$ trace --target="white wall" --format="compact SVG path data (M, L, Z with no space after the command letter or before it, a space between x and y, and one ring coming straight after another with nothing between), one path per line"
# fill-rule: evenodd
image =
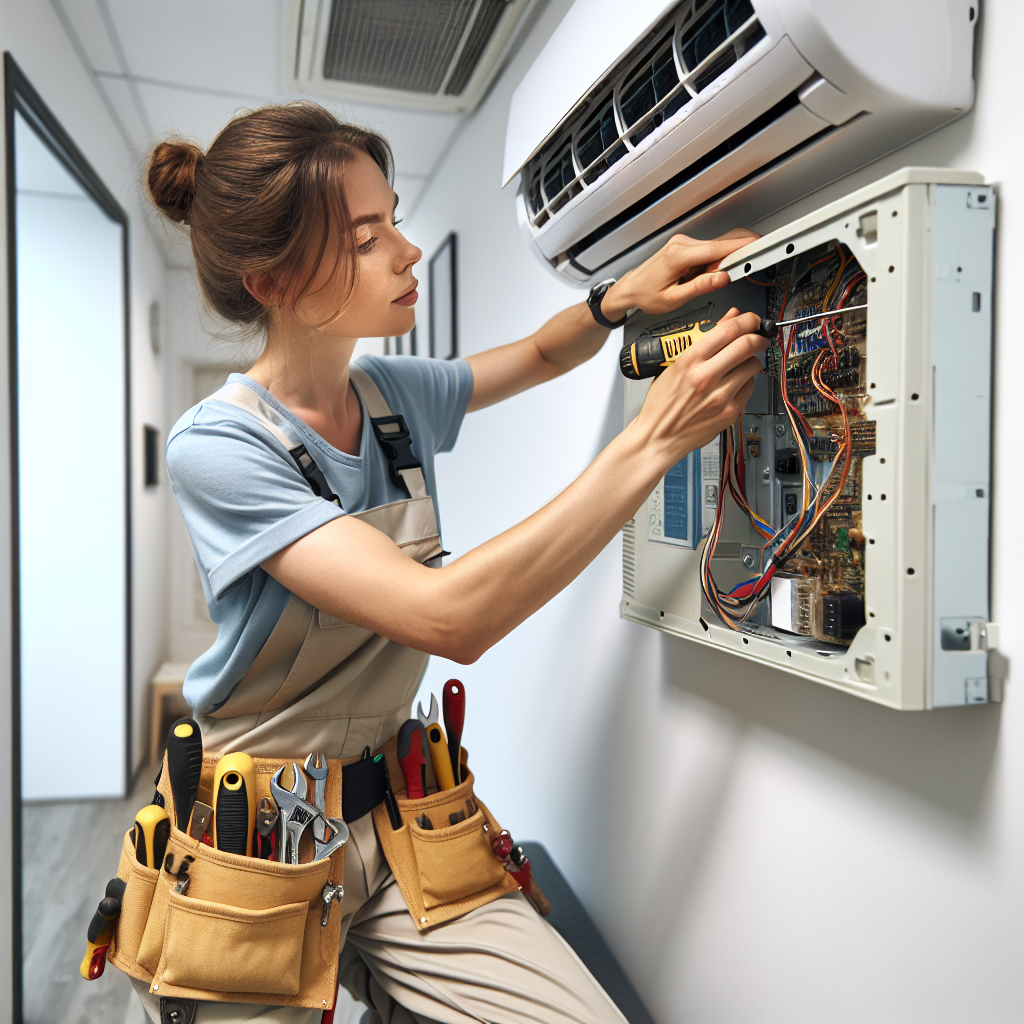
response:
M1024 36L1024 8L1010 0L991 0L980 26L977 106L966 118L761 225L762 230L905 164L938 164L979 169L999 188L993 615L1000 622L1011 673L1004 705L901 714L619 620L620 550L615 542L559 597L468 669L434 660L424 687L436 691L450 674L464 679L468 690L466 739L485 800L516 837L542 839L573 882L659 1022L1009 1022L1024 1019L1024 709L1012 672L1024 656L1024 596L1015 584L1018 516L1024 489L1016 464L1018 382L1024 378L1017 279L1024 271L1024 155L1019 124L1018 40ZM428 255L451 229L459 232L461 337L464 355L520 336L581 295L555 281L531 256L517 231L512 190L499 192L504 124L511 91L569 4L554 0L503 78L457 139L405 228ZM621 395L614 334L603 353L569 377L467 419L456 451L438 461L444 544L461 554L529 514L571 480L620 427Z
M133 753L136 764L145 753L149 677L164 656L165 634L163 605L165 586L163 542L165 511L160 495L166 485L147 491L143 488L141 426L147 422L165 431L160 357L154 355L149 346L148 311L152 299L163 299L165 264L144 219L139 185L140 165L116 127L54 13L52 6L41 0L1 0L0 5L0 48L11 54L102 179L129 213L131 333L130 354L132 402L131 412L133 532ZM103 442L96 442L92 457L103 458ZM6 454L6 439L0 439Z

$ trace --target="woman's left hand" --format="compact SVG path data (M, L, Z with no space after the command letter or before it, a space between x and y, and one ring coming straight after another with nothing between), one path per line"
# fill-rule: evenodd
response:
M468 411L480 409L563 374L592 357L603 346L609 331L598 324L584 302L559 313L526 339L471 355L467 360L473 373L474 385ZM741 227L709 241L676 234L651 258L625 275L605 293L601 308L607 318L616 323L633 307L648 313L668 312L729 283L729 275L716 269L724 258L760 236Z
M745 228L737 228L711 240L698 240L682 234L673 236L656 254L617 281L606 293L602 303L602 312L609 320L618 321L633 307L647 313L659 313L672 311L707 293L721 288L729 283L728 273L716 270L724 258L761 236Z

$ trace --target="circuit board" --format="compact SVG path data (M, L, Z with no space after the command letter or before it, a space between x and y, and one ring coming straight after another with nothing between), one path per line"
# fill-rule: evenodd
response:
M862 309L781 328L766 354L766 369L740 421L721 440L715 527L710 529L701 573L708 610L736 629L758 632L780 630L833 644L848 645L865 621L865 573L863 516L863 459L875 454L875 423L865 415L870 402L867 381L866 312ZM748 281L763 289L765 315L782 322L867 303L867 277L847 248L833 241L768 268Z

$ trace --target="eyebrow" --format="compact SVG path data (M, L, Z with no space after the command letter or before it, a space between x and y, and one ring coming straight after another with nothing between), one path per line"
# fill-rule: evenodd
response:
M379 213L370 214L357 218L352 221L352 227L355 228L368 224L380 223L384 221L384 214ZM396 192L394 196L394 202L392 210L392 216L399 202L399 197Z

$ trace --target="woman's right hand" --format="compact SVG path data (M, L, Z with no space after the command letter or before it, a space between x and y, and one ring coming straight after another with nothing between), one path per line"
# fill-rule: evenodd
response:
M716 327L704 334L651 384L641 412L631 426L641 432L645 445L651 445L667 470L687 454L709 443L724 429L736 421L753 392L755 381L763 367L755 354L767 348L769 340L757 332L761 320L753 313L740 314L734 307L724 315Z

